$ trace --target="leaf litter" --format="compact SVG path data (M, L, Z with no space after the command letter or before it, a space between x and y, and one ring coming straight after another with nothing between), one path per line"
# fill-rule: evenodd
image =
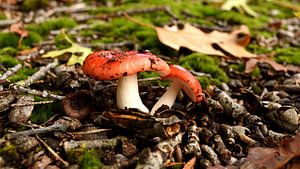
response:
M4 85L0 95L1 99L0 108L3 113L0 118L1 133L4 137L0 141L0 166L15 166L6 159L18 163L22 160L22 165L33 168L39 166L50 168L86 166L81 159L76 158L82 155L82 151L87 154L95 150L97 159L101 159L101 164L90 157L87 161L99 166L104 165L111 168L143 168L156 166L157 168L177 166L183 168L207 168L217 164L221 164L230 168L255 168L261 166L269 168L280 168L292 159L298 157L299 133L289 140L285 138L298 132L298 124L294 124L298 114L297 94L293 92L289 94L272 90L268 85L274 77L264 74L269 68L259 63L265 62L273 66L276 75L286 80L297 80L297 73L292 78L279 72L290 73L294 69L278 64L270 58L262 58L245 50L250 40L250 34L248 28L244 26L239 27L228 33L216 31L206 33L189 24L185 24L183 30L173 26L165 28L155 27L159 37L159 32L169 33L163 43L177 50L183 47L196 51L201 49L203 53L220 56L232 56L253 62L246 69L249 73L255 65L262 71L261 77L258 81L247 75L239 74L234 70L228 68L229 60L221 60L221 65L228 69L227 73L232 79L229 83L220 85L222 90L215 86L211 86L206 89L207 98L200 104L194 104L184 95L180 94L172 108L162 107L155 116L149 116L133 110L117 110L115 104L115 98L116 86L114 81L95 81L83 75L80 68L76 63L82 64L85 57L93 50L81 46L73 42L64 34L65 39L73 46L67 49L51 51L45 55L48 59L40 59L42 49L36 48L32 51L25 51L23 55L34 53L39 57L27 60L34 66L40 66L39 71L20 82L11 84L6 81L0 82ZM40 125L31 121L24 123L27 119L19 119L19 112L25 111L27 115L32 111L34 103L54 103L67 102L67 106L58 110L50 110L56 114ZM166 91L165 87L151 81L144 81L140 86L140 93L146 105L150 107ZM31 99L27 102L18 102L16 95L30 95L55 99L51 102L36 102ZM65 117L67 110L77 113L87 108L89 114L84 113L80 119ZM72 53L67 65L52 59L66 53ZM4 124L8 118L7 111L16 112L17 123ZM204 36L207 49L197 46ZM15 156L18 152L26 153L24 157ZM186 42L182 44L175 42L181 39ZM193 37L189 33L202 36ZM260 87L264 91L253 90ZM27 155L33 160L26 159ZM12 75L5 72L8 77Z

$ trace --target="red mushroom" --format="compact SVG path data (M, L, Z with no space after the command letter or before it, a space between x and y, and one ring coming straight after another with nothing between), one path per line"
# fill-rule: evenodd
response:
M161 59L152 54L148 52L144 53L139 53L132 51L128 52L108 51L100 51L92 54L87 57L84 62L82 68L83 72L87 75L97 80L107 80L118 79L117 94L117 107L121 109L136 108L142 112L149 113L148 108L143 104L139 95L137 79L137 73L145 71L157 71L160 75L165 76L169 73L169 68L168 64Z
M202 90L201 86L199 82L189 71L182 67L178 65L170 65L170 74L167 74L169 75L163 77L163 79L173 81L171 85L167 91L161 97L153 107L149 115L153 115L156 111L159 108L163 105L168 105L166 106L172 107L180 90L183 89L184 91L189 97L193 102L197 103L201 101L203 96Z

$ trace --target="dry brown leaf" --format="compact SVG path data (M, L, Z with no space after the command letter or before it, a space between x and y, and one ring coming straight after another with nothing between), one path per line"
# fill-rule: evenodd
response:
M282 71L286 72L289 71L296 72L300 72L300 68L299 66L289 65L283 65L278 63L271 58L265 57L256 57L258 58L253 58L249 59L246 63L245 69L245 73L249 73L253 71L255 68L257 63L261 62L269 64L275 71Z
M188 161L184 166L183 169L194 169L196 162L196 157L194 157Z
M258 147L250 148L249 152L245 161L241 166L217 166L209 167L209 169L227 169L231 168L250 169L257 169L261 168L268 169L280 169L292 159L299 156L300 154L300 133L299 133L292 139L286 139L280 147L274 148L262 147ZM299 166L299 164L295 163L295 167Z
M24 37L28 37L29 33L27 30L26 31L22 22L17 22L19 23L12 24L10 27L10 32L17 33L19 35L20 35L21 38L19 40L18 45L21 46L22 41Z
M22 37L26 37L30 34L29 33L28 31L24 29L24 26L22 22L17 22L19 23L12 24L10 27L10 32L16 33Z
M183 29L180 29L176 26L169 26L171 27L165 26L164 28L158 27L154 27L157 32L159 40L164 44L178 51L180 47L184 47L194 51L211 55L225 56L224 52L236 57L241 58L252 58L257 56L247 51L243 48L249 43L250 38L249 31L247 27L243 25L238 29L235 30L230 33L221 32L217 31L213 31L209 33L206 33L186 22ZM216 49L212 46L218 46L221 50ZM241 38L240 36L244 36Z

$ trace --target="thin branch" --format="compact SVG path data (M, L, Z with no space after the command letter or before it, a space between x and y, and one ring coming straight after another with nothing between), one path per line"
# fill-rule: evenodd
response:
M47 149L55 158L57 160L61 161L65 167L68 167L69 165L69 163L61 158L46 142L44 142L37 134L36 137Z
M11 104L11 107L20 107L29 106L42 104L46 104L53 103L53 100L48 100L50 101L43 101L35 102L21 103L22 104L19 103Z
M39 71L38 71L31 76L26 79L27 80L21 81L16 83L16 85L26 87L30 86L31 84L44 77L47 73L51 69L57 66L58 64L58 60L56 59L55 58L53 62L48 64L48 65L40 67Z
M15 65L15 66L11 68L3 74L2 75L1 77L0 75L0 80L4 80L11 76L21 69L22 67L22 65L20 64L19 64Z
M27 135L27 136L32 135L42 134L49 133L56 131L67 131L68 127L69 127L68 124L62 123L60 124L53 124L53 125L42 128L34 129L27 130L13 133L8 134L5 136L9 139L18 137L22 136Z
M65 96L55 95L57 94L52 94L46 91L47 90L41 91L36 90L32 89L30 89L20 86L17 85L13 86L13 89L18 93L24 93L31 94L37 96L43 97L46 98L50 98L58 100L62 100L66 97Z

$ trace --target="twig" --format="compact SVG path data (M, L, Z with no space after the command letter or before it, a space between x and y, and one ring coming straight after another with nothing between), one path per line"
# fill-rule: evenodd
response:
M80 45L91 48L96 47L102 49L109 49L117 47L121 47L134 46L134 43L131 41L122 41L124 42L120 42L105 44L80 44Z
M56 131L67 131L68 127L69 127L68 124L64 123L59 123L61 124L54 124L50 126L44 127L46 128L41 128L28 130L12 133L8 134L6 137L9 139L18 137L26 135L34 135L48 133Z
M22 65L20 64L19 64L15 65L15 66L11 68L3 74L2 75L0 78L0 80L4 80L8 78L9 77L14 74L22 68Z
M294 85L275 85L273 89L274 90L282 90L288 93L300 93L300 86Z
M48 100L50 101L45 101L31 102L25 103L19 104L21 103L17 104L19 103L11 104L11 107L20 107L29 106L42 104L46 104L53 103L53 100Z
M48 65L40 67L39 71L38 71L31 76L26 79L27 80L21 81L16 83L16 85L26 87L30 86L31 84L44 77L50 69L56 67L58 64L58 60L56 59L55 58L53 62L48 64Z
M113 129L94 129L96 130L87 131L77 132L73 132L67 134L76 135L91 134L97 133L105 131L110 131Z
M69 152L77 148L85 148L87 149L98 148L115 147L118 143L120 138L113 138L111 139L106 139L96 140L92 140L76 141L72 140L64 143L64 148L65 152Z
M190 70L191 73L196 76L201 77L201 76L204 77L202 76L209 77L211 78L211 74L209 74L201 72L197 72L193 70Z
M174 15L171 15L170 10L165 6L161 6L159 7L148 8L142 9L132 9L130 10L117 12L109 14L103 15L94 16L88 15L80 18L78 17L75 19L79 22L85 22L86 20L93 19L97 19L106 20L110 18L122 17L125 12L126 14L130 15L142 13L145 13L161 11L166 11L169 16L174 17Z
M0 27L6 27L16 23L20 21L19 19L7 19L5 20L0 20Z
M167 140L165 140L157 144L154 151L150 151L152 150L149 148L144 149L141 156L139 157L143 157L146 159L140 159L140 164L139 162L135 169L150 168L162 168L164 163L169 155L174 151L175 146L181 143L182 137L182 132L175 137Z
M128 13L124 12L123 11L123 15L129 20L139 25L147 27L154 29L155 29L155 26L153 25L148 24L141 22L140 21L133 18L128 15Z
M47 149L55 158L57 160L61 161L65 167L69 166L69 163L61 158L46 142L44 142L37 134L36 137Z
M50 98L58 100L62 100L66 97L64 96L63 96L52 94L46 91L47 90L41 91L36 90L32 89L30 89L20 86L17 85L13 86L13 88L16 92L21 93L25 93L34 95L46 98Z

